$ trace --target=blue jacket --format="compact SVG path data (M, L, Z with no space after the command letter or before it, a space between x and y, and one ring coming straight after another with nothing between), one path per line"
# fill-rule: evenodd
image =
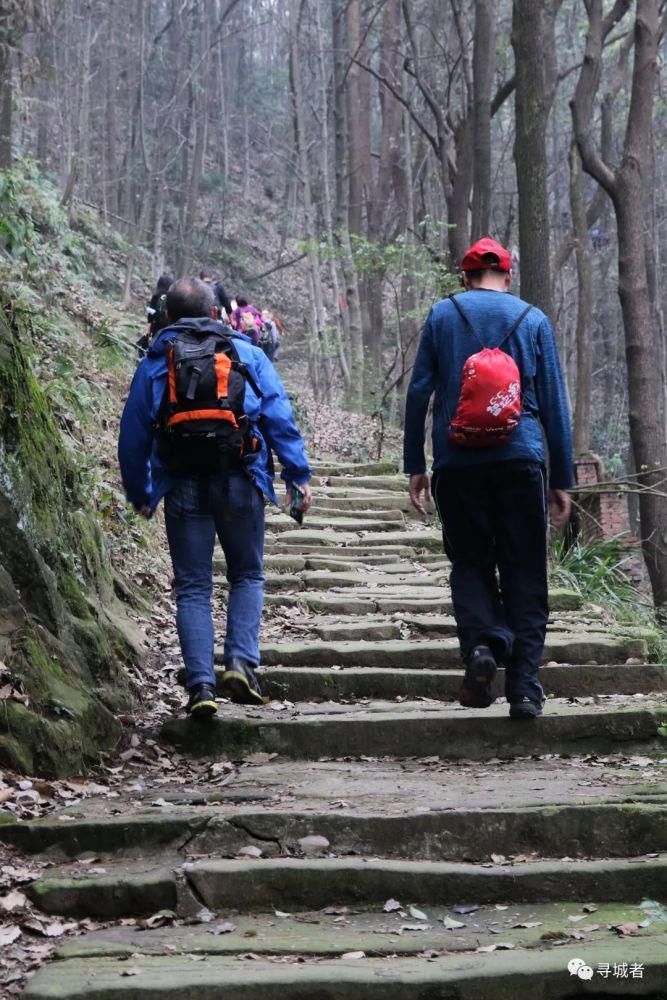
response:
M202 332L220 333L224 326L218 321L207 319L184 319L161 331L136 370L121 420L118 450L122 478L128 499L137 509L147 505L154 511L162 498L174 485L175 479L162 466L156 454L154 430L167 379L166 346L173 338L179 326L198 329ZM233 337L240 361L246 364L262 393L262 399L258 398L248 382L246 386L245 410L261 443L261 450L247 460L246 467L248 474L264 495L274 503L278 503L273 486L273 473L269 471L269 447L275 451L283 467L282 478L288 483L302 484L312 478L304 443L296 426L289 400L277 372L262 350L252 346L247 336L234 333ZM257 425L262 417L261 431Z
M426 469L424 449L426 415L431 395L435 392L433 415L433 469L506 461L527 460L546 464L544 438L549 452L550 488L566 489L573 485L573 449L568 401L551 324L543 312L534 307L502 346L514 359L522 375L522 415L518 426L507 443L493 448L469 448L449 441L448 426L456 410L464 361L482 348L450 300L444 299L433 305L423 329L406 400L404 447L404 471L408 474L424 473ZM528 304L517 297L500 291L475 289L459 296L456 300L486 347L496 347Z

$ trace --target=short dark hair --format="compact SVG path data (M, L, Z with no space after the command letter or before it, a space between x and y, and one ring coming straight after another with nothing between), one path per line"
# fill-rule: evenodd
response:
M494 274L495 275L504 275L508 273L497 268L486 268L482 269L467 270L461 273L468 279L471 284L477 284L481 282L486 275Z
M242 308L249 305L248 299L242 296L237 296L236 300L238 308Z
M167 294L166 306L169 319L174 322L184 318L198 318L210 316L212 308L215 304L215 300L211 287L198 279L184 278L177 281L171 285Z
M158 277L156 285L156 293L161 294L166 293L173 282L173 276L165 271Z

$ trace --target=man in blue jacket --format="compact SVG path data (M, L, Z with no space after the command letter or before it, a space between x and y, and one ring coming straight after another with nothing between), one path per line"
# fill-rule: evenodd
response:
M422 492L427 500L432 492L442 525L445 550L452 564L451 589L461 653L466 669L458 700L466 707L487 708L492 702L491 685L499 662L506 666L506 693L512 719L531 719L542 714L544 695L537 676L543 653L548 615L547 564L547 516L557 528L569 520L570 500L566 490L573 485L573 456L569 408L552 328L545 314L510 295L511 259L508 250L486 237L467 250L461 265L464 294L437 302L425 322L407 395L404 443L404 471L410 476L409 489L413 505L423 514ZM507 442L490 447L467 447L448 438L448 428L457 408L464 364L482 343L491 348L499 346L515 360L521 377L521 411L519 421ZM433 392L433 481L427 475L424 448L426 413Z
M215 713L214 632L211 605L213 556L216 533L225 554L229 587L224 655L223 686L234 702L262 705L262 694L254 671L259 663L259 631L263 604L264 500L277 504L268 448L274 449L282 465L289 505L294 483L304 495L299 508L305 514L311 503L309 462L285 390L275 369L261 350L252 346L247 338L230 330L239 360L248 370L244 407L260 449L241 464L203 476L170 476L157 456L156 427L168 377L166 347L183 328L202 334L223 334L212 290L200 280L183 279L172 285L167 294L168 327L161 331L135 373L120 425L119 456L122 478L129 501L144 517L151 517L161 499L165 497L165 523L174 573L177 608L176 622L185 668L189 697L187 712L198 719ZM259 398L252 383L262 392Z

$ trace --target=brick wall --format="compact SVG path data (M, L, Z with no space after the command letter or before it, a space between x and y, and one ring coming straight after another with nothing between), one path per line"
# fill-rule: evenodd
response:
M579 506L581 535L586 540L596 540L607 539L622 533L630 533L630 523L627 499L623 493L585 493L574 497ZM586 486L608 481L601 458L591 453L579 459L575 462L577 485Z

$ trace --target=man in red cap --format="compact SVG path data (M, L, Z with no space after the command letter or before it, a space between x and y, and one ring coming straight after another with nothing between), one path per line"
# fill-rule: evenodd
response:
M462 706L486 709L493 701L491 686L499 663L506 669L505 691L512 719L532 719L542 714L544 695L537 674L542 659L548 616L547 565L547 518L558 528L569 520L570 501L566 490L573 485L573 455L569 408L552 327L545 313L510 294L511 254L488 236L471 245L460 264L464 293L435 303L423 329L406 401L404 459L412 504L424 514L423 500L433 495L442 525L445 550L452 564L451 591L465 674L458 696ZM425 463L425 417L433 393L433 477L431 482Z

